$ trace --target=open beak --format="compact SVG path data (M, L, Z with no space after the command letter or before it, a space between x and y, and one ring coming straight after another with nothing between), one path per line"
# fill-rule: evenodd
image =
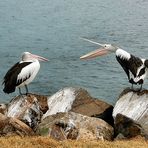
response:
M80 59L89 59L104 55L108 53L109 51L108 50L104 48L104 44L99 43L85 38L80 38L91 43L101 46L102 47L94 51L90 52L85 55L81 56Z
M101 49L98 49L94 51L90 52L85 55L81 56L80 59L91 59L99 56L106 55L108 52L108 50L103 48L99 48Z
M33 57L38 60L43 61L49 61L49 60L43 57L39 56L40 55L31 54L32 56Z
M99 45L103 47L104 45L100 43L90 40L86 38L82 38L82 36L80 39L87 41L94 44Z

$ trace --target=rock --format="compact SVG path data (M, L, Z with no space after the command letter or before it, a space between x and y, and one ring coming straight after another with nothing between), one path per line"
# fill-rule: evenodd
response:
M121 133L120 133L113 139L116 140L122 140L127 138Z
M21 121L15 118L10 117L6 117L6 116L0 113L0 136L8 136L17 135L21 136L26 135L28 136L35 135L35 134L31 128Z
M36 96L37 95L29 94L26 96L27 95L19 96L18 96L12 99L8 105L7 112L6 111L6 116L11 117L13 117L18 119L22 121L28 125L33 129L35 129L36 125L41 121L41 118L43 114L41 110L39 109L41 108Z
M133 120L133 121L141 126L145 133L148 133L148 90L144 90L140 92L133 91L127 88L127 89L124 90L119 97L119 98L115 105L113 112L113 116L116 121L116 118L117 114L121 114Z
M47 112L44 114L43 118L47 117L47 116L55 114L59 112L67 112L71 110L73 102L75 99L75 88L66 88L62 89L50 97L49 96L47 103L48 101L48 108L49 108Z
M47 99L48 97L44 95L32 94L33 95L37 98L39 104L40 110L44 113L46 113L48 109Z
M114 120L112 116L113 108L113 106L108 107L104 112L103 112L97 115L93 115L92 117L100 118L107 122L109 124L114 127Z
M121 114L117 114L115 120L115 136L117 136L116 139L122 139L135 137L139 135L143 135L143 136L145 135L143 130L141 126L133 120Z
M65 88L60 90L56 93L50 97L48 97L48 106L49 110L43 115L43 119L50 115L57 114L55 113L62 112L66 112L70 111L78 113L89 116L97 117L101 118L110 124L113 125L114 120L113 122L112 114L113 106L109 104L98 99L93 98L89 95L87 91L81 88L76 88L68 87L70 88Z
M114 132L113 127L101 119L92 117L85 116L77 113L71 112L67 112L65 113L58 113L55 115L51 115L43 119L43 121L38 125L37 130L37 134L41 135L50 136L58 140L72 139L76 139L95 140L99 139L104 140L112 140Z
M0 104L0 113L5 114L7 110L7 104Z

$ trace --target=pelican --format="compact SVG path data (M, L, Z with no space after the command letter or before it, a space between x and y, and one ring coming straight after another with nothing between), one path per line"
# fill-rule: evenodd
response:
M142 86L146 77L148 76L148 59L145 59L137 57L118 47L114 45L110 44L102 44L85 38L81 38L84 40L100 46L102 47L98 49L80 57L80 59L89 59L104 55L115 52L116 56L116 58L119 63L120 64L127 75L130 84L131 82L132 86L132 90L133 88L133 84L137 85L137 84L141 85L140 90L142 89Z
M28 91L27 85L31 82L32 82L35 77L37 74L40 68L40 64L39 61L47 61L49 60L45 58L34 54L32 54L28 52L25 52L22 54L22 58L20 62L18 62L10 68L4 77L3 83L4 87L3 91L8 94L14 92L16 88L19 88L19 92L21 96L22 95L21 91L21 87L24 87L25 85L27 95Z

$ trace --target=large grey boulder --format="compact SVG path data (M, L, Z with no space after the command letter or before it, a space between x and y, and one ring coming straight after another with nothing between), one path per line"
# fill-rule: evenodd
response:
M148 90L144 90L139 92L140 91L134 91L128 88L124 90L119 97L119 98L115 105L113 112L113 116L116 122L117 113L118 114L122 114L122 115L127 117L135 121L135 123L140 125L144 131L144 133L148 134Z
M37 134L41 135L48 136L52 137L58 140L74 139L97 140L99 139L104 140L112 140L114 133L113 127L111 126L103 120L102 119L85 116L77 113L71 112L68 112L64 113L58 113L55 115L51 115L43 119L43 121L38 125L37 130Z
M78 113L92 117L97 117L102 119L109 123L111 125L113 125L113 121L112 114L113 106L105 102L98 99L91 97L87 91L81 88L78 88L68 87L58 91L58 92L49 97L48 98L48 111L44 114L42 119L43 119L50 115L53 115L59 112L66 112L71 111L77 113Z

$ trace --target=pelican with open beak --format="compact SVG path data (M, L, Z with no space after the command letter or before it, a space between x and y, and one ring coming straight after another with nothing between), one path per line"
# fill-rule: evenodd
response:
M142 89L142 85L144 82L144 80L147 76L148 78L148 60L146 59L140 58L133 55L118 47L111 44L101 44L85 38L81 38L84 40L100 46L102 47L94 51L90 52L85 55L81 56L80 59L91 59L100 56L105 55L109 53L115 52L116 54L116 58L119 63L122 67L126 73L129 81L132 85L132 89L133 88L133 84L138 85L136 84L140 84L141 85L140 90Z
M96 42L90 40L85 38L80 38L86 41L90 42L97 45L98 45L102 47L94 51L90 52L85 55L81 56L80 59L90 59L100 56L105 55L109 53L115 52L115 51L119 48L110 44L103 44Z

